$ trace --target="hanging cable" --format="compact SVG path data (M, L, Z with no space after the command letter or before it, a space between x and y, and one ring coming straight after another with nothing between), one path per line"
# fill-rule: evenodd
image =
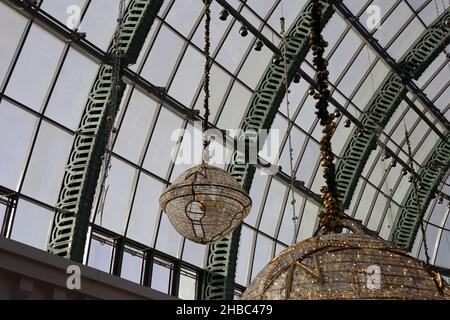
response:
M295 179L294 165L293 163L294 159L293 155L292 138L291 134L293 123L290 112L289 90L288 77L288 67L287 47L288 45L285 27L285 19L283 11L283 3L282 0L280 4L281 8L281 17L280 19L281 33L283 45L282 56L283 54L284 73L285 95L288 124L287 132L288 138L289 157L290 173L290 183L289 192L291 197L292 213L292 218L294 231L292 239L292 244L296 242L296 238L297 222L298 218L296 212L296 202L294 189Z
M111 53L112 59L111 92L111 97L106 106L106 132L108 133L106 150L102 157L102 165L100 173L100 182L98 185L98 196L99 200L98 209L96 215L100 215L100 225L102 225L103 213L105 202L109 187L107 184L107 180L111 167L111 157L114 138L116 131L114 127L115 119L119 108L121 85L121 64L123 56L123 53L121 49L121 40L123 29L123 21L125 13L125 0L120 0L117 24L113 40Z
M407 147L409 162L411 167L410 168L412 173L412 181L415 194L416 209L416 213L418 217L420 216L421 204L419 196L419 184L414 166L414 161L412 153L411 142L410 143L409 133L406 126L405 120L403 120L404 131ZM426 237L425 229L423 219L421 219L420 227L423 239L423 242L427 265L430 265L430 257L428 251L428 247Z
M211 12L210 8L211 0L203 0L205 7L205 16L204 33L205 37L204 52L205 56L204 73L203 89L204 93L204 115L202 124L203 138L203 145L202 162L203 164L207 163L210 159L209 153L208 149L209 141L206 135L206 131L208 130L209 117L210 113L209 107L210 91L209 87L210 83L210 70L211 64L210 49L211 45L210 40L210 32Z
M392 200L390 195L392 191L388 178L389 178L389 173L390 167L386 165L386 164L383 160L382 163L383 169L385 176L383 183L384 193L388 203L387 212L389 223L388 228L392 227L394 223L394 215L392 211L392 207L391 202ZM375 93L375 88L373 74L373 68L369 73L372 92L373 96ZM366 50L368 62L368 69L372 63L370 55L369 46L365 45ZM383 155L387 153L386 144L387 143L383 143L382 148Z
M313 63L316 68L317 84L317 90L313 89L313 99L318 100L315 106L317 110L316 113L320 121L320 125L323 126L323 131L324 135L320 141L321 158L320 159L326 186L322 186L320 189L324 206L319 215L319 228L326 232L337 231L338 224L340 219L343 215L343 211L338 200L337 184L335 178L335 172L334 155L332 151L331 142L332 137L336 129L336 124L334 121L334 115L329 113L327 109L330 95L327 82L329 73L327 69L328 62L324 59L323 54L328 44L323 38L321 34L322 6L319 0L314 0L311 13L310 33L309 35L311 47L314 56Z

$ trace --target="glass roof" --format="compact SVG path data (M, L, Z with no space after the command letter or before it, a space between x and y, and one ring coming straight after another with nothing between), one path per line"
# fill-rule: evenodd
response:
M11 228L11 238L44 250L63 176L75 133L100 62L94 57L41 22L14 7L14 1L0 0L0 77L1 81L0 124L4 145L0 150L0 185L18 193L19 198ZM118 130L114 144L111 171L107 181L108 190L102 215L95 218L94 224L199 267L205 268L207 247L196 244L179 235L159 208L158 199L163 189L190 165L173 163L170 158L183 156L181 151L198 130L183 112L156 98L135 80L125 78L127 86L116 123ZM203 5L201 0L165 0L147 37L136 64L128 68L141 79L161 88L184 109L203 110L202 75L203 57ZM254 206L243 224L237 263L236 283L246 286L266 263L295 239L302 240L312 235L317 225L318 202L299 190L295 191L298 228L294 229L287 183L278 176L271 176L257 169L250 193ZM260 52L253 50L256 38L252 33L243 38L239 33L240 23L230 15L225 22L218 19L222 7L213 0L212 17L211 122L220 129L238 129L250 100L273 54L265 45ZM333 98L358 119L391 68L341 13L335 12L324 30L324 36L330 44L326 51L329 67ZM363 1L343 0L344 4L367 29L390 56L398 60L439 15L450 7L450 2L433 0ZM393 227L409 185L399 166L391 168L388 161L382 161L383 150L379 146L367 161L347 213L355 217L387 239ZM296 178L317 195L323 182L319 161L319 144L321 130L314 113L313 99L308 95L309 84L302 79L299 84L291 83L289 99L294 123L292 132ZM402 123L410 130L414 160L419 167L441 139L435 130L447 136L448 131L415 94L408 92L407 96L420 111L420 116L404 100L383 130L380 140L406 162L408 157ZM119 0L44 0L39 2L41 11L68 28L74 28L79 13L79 31L86 32L86 39L103 52L108 48L116 25ZM277 47L281 42L279 19L282 13L290 27L307 0L226 0L229 4ZM440 54L415 83L450 122L450 46ZM447 198L440 205L436 196L427 211L427 239L434 263L443 267L450 267L450 223ZM282 102L272 126L279 131L279 160L283 173L290 176L287 137L288 120L285 100ZM341 116L333 142L333 150L337 156L341 155L354 128L345 128ZM129 267L122 277L137 280L135 265L141 263L130 253L124 259ZM103 270L107 269L110 254L98 251L89 264ZM381 9L378 28L367 28L373 7ZM312 56L310 52L300 68L313 78ZM423 248L419 232L412 254L423 258ZM444 194L450 195L449 179L440 188ZM434 123L435 131L422 119L423 115ZM100 246L92 239L91 247Z

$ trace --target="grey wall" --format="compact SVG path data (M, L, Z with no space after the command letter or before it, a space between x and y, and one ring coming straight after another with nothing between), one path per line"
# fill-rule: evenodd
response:
M176 299L173 297L95 269L75 263L32 247L28 246L6 238L0 237L0 299L59 299L63 300L70 299L143 299L147 300ZM72 275L67 273L67 266L77 264L80 268L81 289L67 289L67 278Z

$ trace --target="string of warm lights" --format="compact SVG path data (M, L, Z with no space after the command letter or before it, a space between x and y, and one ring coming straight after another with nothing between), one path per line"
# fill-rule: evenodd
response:
M312 17L310 27L310 42L313 55L313 63L316 68L317 82L317 89L311 88L309 92L317 102L315 106L317 110L316 113L323 128L324 135L321 139L320 144L321 157L320 158L323 169L323 176L327 185L320 188L324 207L319 215L320 221L320 227L327 231L332 231L337 227L339 219L344 213L340 206L338 200L337 184L335 178L335 171L334 156L331 145L331 139L336 129L335 116L329 113L327 109L330 93L327 82L329 73L327 69L328 62L324 59L323 55L328 43L323 38L321 34L321 20L323 7L319 1L313 1L312 12Z

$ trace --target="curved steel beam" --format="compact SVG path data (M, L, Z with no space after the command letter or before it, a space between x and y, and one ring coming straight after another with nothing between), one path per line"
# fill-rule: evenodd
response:
M402 71L402 76L398 75L396 71L391 71L386 77L377 92L371 99L367 107L360 117L360 121L364 126L364 131L359 135L353 134L348 140L345 148L340 158L337 163L337 174L336 178L338 185L339 199L345 208L349 207L353 194L367 160L372 150L376 148L376 141L380 134L380 129L384 128L401 102L405 97L407 90L405 82L410 80L419 78L426 68L431 64L438 54L444 50L445 46L450 43L450 27L445 23L450 17L450 7L439 17L432 24L417 40L402 58L399 64Z
M110 106L112 90L112 66L107 64L101 64L96 79L89 94L79 127L76 133L63 180L50 233L47 247L49 252L82 263L90 216L102 162L102 157L105 153L109 133L107 129L107 110ZM162 4L163 0L132 0L127 7L123 21L123 32L119 44L121 51L125 53L123 59L123 65L131 64L136 61L148 33ZM125 86L121 80L119 95L119 105ZM114 45L111 43L107 54L111 54Z
M285 95L284 72L284 66L283 62L276 64L272 62L267 67L251 99L241 126L244 132L257 132L262 129L270 129L278 109ZM231 235L210 246L208 255L206 280L203 297L205 299L233 299L235 274L241 227L238 227ZM287 68L288 72L287 80L290 85L295 73L300 70L300 65L305 58L310 48L309 41L309 26L311 18L312 1L310 0L296 19L287 33L287 47L281 46L280 51L286 50L288 64ZM231 161L226 170L238 180L245 190L249 192L255 171L255 167L245 162L245 155L238 151L234 151ZM324 7L322 26L326 24L334 12L333 8L324 0L320 0Z
M401 211L395 224L391 237L391 241L400 246L410 251L412 248L421 222L431 201L434 197L440 183L445 174L450 168L450 133L445 140L438 142L426 160L424 166L420 169L418 173L420 177L420 188L417 194L411 185L402 203ZM416 206L416 200L419 200L421 205L418 212Z

